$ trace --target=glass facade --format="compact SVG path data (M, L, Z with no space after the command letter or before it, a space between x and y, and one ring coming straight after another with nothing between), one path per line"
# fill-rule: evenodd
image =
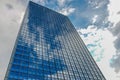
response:
M11 58L5 78L5 80L105 80L104 76L103 75L93 59L85 45L79 35L70 21L67 17L49 9L32 2L29 2L28 8L27 9L22 23L21 28L19 32Z

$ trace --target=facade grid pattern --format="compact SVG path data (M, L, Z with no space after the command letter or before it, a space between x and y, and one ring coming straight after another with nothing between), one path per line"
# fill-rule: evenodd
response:
M8 68L5 78L5 80L106 80L98 67L90 54L90 53L82 40L79 35L70 21L67 17L49 9L39 5L30 1L23 20L15 45Z

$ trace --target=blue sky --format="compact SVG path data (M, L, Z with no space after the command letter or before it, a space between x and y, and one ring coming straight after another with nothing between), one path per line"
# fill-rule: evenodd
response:
M31 0L33 1L49 8L65 15L68 16L80 35L84 41L88 48L101 70L105 76L107 80L120 80L120 34L119 29L120 31L120 10L119 5L120 1L118 0ZM0 18L0 48L1 46L0 53L0 65L4 65L2 66L0 66L0 79L2 80L3 73L5 73L6 68L3 67L7 66L7 64L9 61L9 57L11 54L13 48L14 44L22 19L25 12L25 10L29 0L0 0L0 13L1 11Z

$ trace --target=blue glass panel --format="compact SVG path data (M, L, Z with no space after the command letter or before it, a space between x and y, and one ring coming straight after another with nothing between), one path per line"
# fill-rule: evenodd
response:
M95 62L91 56L88 50L70 21L66 16L60 14L49 9L39 5L32 2L30 2L26 11L22 25L16 41L15 47L13 51L13 54L11 58L9 67L8 68L8 72L5 78L7 80L91 80L96 80L105 80L104 76L103 76Z

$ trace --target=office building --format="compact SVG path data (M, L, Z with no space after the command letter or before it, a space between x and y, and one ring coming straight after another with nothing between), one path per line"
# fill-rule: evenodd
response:
M90 54L90 53L82 40L74 27L68 18L68 17L49 9L38 4L34 3L30 1L27 8L21 27L17 37L15 45L11 57L6 74L5 79L6 80L105 80L104 76L103 75Z

